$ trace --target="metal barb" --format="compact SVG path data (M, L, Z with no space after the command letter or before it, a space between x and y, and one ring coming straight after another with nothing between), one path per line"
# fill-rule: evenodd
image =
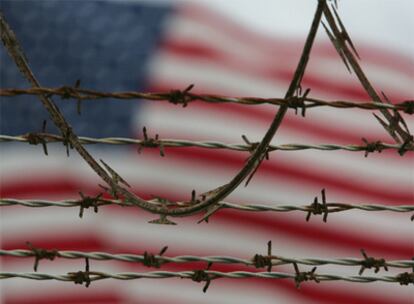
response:
M351 69L344 53L340 46L339 42L338 42L337 38L335 38L333 33L331 33L327 26L326 26L324 22L321 22L330 40L334 46L337 52L341 58L347 69L350 74L352 74L352 70Z
M313 267L311 271L307 272L300 272L296 262L293 263L296 275L295 275L294 279L296 286L297 289L300 289L300 284L303 282L312 280L316 282L316 283L320 283L320 281L316 276L315 272L317 268L318 267Z
M113 169L101 159L100 160L101 162L109 172L110 173L115 184L121 183L126 186L130 188L131 186Z
M216 278L214 277L205 271L208 271L212 265L212 262L209 262L207 266L206 270L194 270L192 275L190 279L196 282L201 282L205 281L206 283L204 287L203 288L203 292L205 293L209 287L212 279Z
M80 196L81 196L81 200L79 201L80 209L79 213L79 217L82 218L83 216L84 209L88 209L88 208L92 207L94 208L94 212L97 213L98 211L98 204L103 194L101 193L99 194L95 197L83 196L85 195L81 192L79 192Z
M260 268L267 267L267 271L270 272L272 271L272 242L270 241L268 241L267 245L268 247L267 256L264 256L260 254L255 254L252 260L253 263L256 268Z
M387 271L388 271L388 267L387 267L385 259L376 259L372 257L368 257L364 249L362 249L360 250L364 258L364 259L361 263L361 267L359 273L361 276L365 269L375 268L375 273L378 273L381 267L382 267Z
M68 273L68 276L70 276L76 285L77 284L83 285L83 283L85 283L85 287L89 287L89 286L91 282L90 273L89 258L85 258L85 263L86 263L85 267L85 271L71 272Z
M73 136L72 128L69 125L65 131L64 133L62 130L62 142L65 147L66 147L66 152L68 158L69 156L69 149L73 149L73 147L72 143L70 139L71 136Z
M312 214L316 215L323 214L323 221L327 223L327 218L329 211L326 199L325 189L322 189L321 193L322 195L322 203L319 203L317 195L314 199L314 202L310 205L308 207L308 213L306 219L308 222Z
M25 135L24 136L27 140L29 144L33 145L42 144L43 150L45 155L48 156L48 152L47 148L46 141L43 135L44 134L46 133L46 128L47 120L43 120L42 129L42 134L36 133L28 133Z
M403 102L402 101L401 105L403 109L403 112L410 115L414 114L414 100L407 100Z
M59 257L59 253L58 251L54 249L52 250L48 250L34 247L30 242L26 242L27 245L32 252L35 257L34 267L34 271L37 272L38 265L40 260L43 259L47 259L53 261L58 255Z
M259 168L264 159L269 160L269 148L267 148L267 150L262 158L259 159L253 170L248 177L245 183L245 187L247 187L253 177ZM250 141L244 133L241 137L248 147L248 151L252 154L254 153L257 148L259 144L259 142L250 142Z
M144 266L151 267L160 268L162 263L159 259L160 258L155 257L155 255L146 251L145 251L143 256L143 260L142 262ZM164 246L160 251L158 255L158 256L162 256L166 251L168 248L168 246Z
M405 272L398 274L396 278L400 285L409 285L411 282L414 286L414 266L412 267L412 271L411 273L407 272ZM414 257L412 259L414 262Z
M360 61L360 57L350 37L345 28L345 27L340 18L335 7L332 4L331 6L333 11L335 15L337 21L341 30L340 35L340 37L344 40L342 41L348 42L348 43L356 56Z
M172 225L176 225L176 223L168 219L166 215L161 214L159 218L154 220L149 221L148 223L155 224Z
M367 157L369 153L377 152L381 153L384 148L384 147L381 141L368 142L368 140L364 138L362 138L362 140L366 145L365 151L365 155L363 156Z
M299 85L296 91L296 94L289 99L288 102L288 107L295 109L295 113L297 116L298 108L301 108L301 113L302 117L305 117L306 111L306 107L305 102L309 93L310 93L311 88L306 89L306 90L302 96L301 93L301 88Z
M144 125L143 130L143 137L144 139L140 142L138 143L138 147L137 152L140 153L141 153L143 148L145 147L150 148L159 148L160 150L160 156L164 157L165 155L164 150L164 146L162 142L159 138L159 135L157 134L156 133L155 138L151 138L148 136L146 127Z
M182 107L187 107L189 101L190 103L193 99L193 97L189 95L190 90L194 87L194 84L190 84L186 89L182 91L180 90L174 90L170 91L169 98L168 96L168 101L176 105L181 104L184 106Z

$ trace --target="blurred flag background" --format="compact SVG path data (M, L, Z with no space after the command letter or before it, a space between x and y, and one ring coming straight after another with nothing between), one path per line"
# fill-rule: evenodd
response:
M81 87L105 91L169 91L195 84L193 92L238 96L283 97L295 70L318 1L1 1L0 5L4 16L13 28L40 83L47 87L73 85L80 78ZM414 255L412 225L407 214L353 211L329 215L327 224L318 215L305 222L305 212L257 213L221 210L208 223L196 224L199 217L176 219L177 226L148 224L157 217L137 209L102 206L97 214L88 208L80 220L78 208L28 208L15 206L0 208L0 244L3 249L25 249L27 240L36 246L50 249L136 253L156 252L168 245L167 255L227 255L250 259L256 253L266 254L266 241L273 240L273 254L292 257L360 257L361 247L370 255L387 259L410 259ZM371 303L410 303L414 296L412 288L386 283L361 284L337 282L304 283L298 291L291 280L223 279L213 281L205 295L201 285L189 280L173 279L93 282L89 288L64 282L9 279L0 281L0 300L4 303ZM347 203L414 204L413 153L400 157L395 150L370 154L366 159L363 152L328 151L272 152L269 161L264 161L248 187L240 187L226 200L244 203L308 205L325 187L328 200ZM54 98L78 136L117 136L142 138L142 127L147 126L149 135L164 138L223 141L229 143L242 143L242 133L252 141L260 141L278 108L270 105L253 106L194 102L184 108L165 102L103 100L82 102L82 115L76 113L76 102ZM155 195L172 199L190 199L192 189L201 193L229 181L249 157L247 153L197 148L167 148L162 159L158 150L146 149L138 155L134 146L88 146L96 159L102 158L131 184L136 193L146 198ZM362 67L378 92L382 90L395 102L413 98L414 68L412 32L414 25L410 14L414 9L412 1L355 1L339 2L339 13L361 57ZM48 144L49 156L44 155L41 147L18 143L0 143L1 197L60 200L79 197L79 190L88 195L100 194L99 179L74 150L68 158L62 144ZM393 142L369 110L318 108L308 110L305 118L289 111L272 143L361 144L361 138ZM310 96L332 100L370 101L355 76L349 74L320 26L302 88L311 88ZM2 135L18 135L41 130L42 121L49 116L35 96L3 97L0 103L0 129ZM29 88L2 45L0 54L1 88ZM84 269L84 260L40 261L38 272L60 274ZM108 272L153 271L139 264L91 260L91 270ZM33 260L1 257L0 271L32 272ZM357 276L358 267L322 266L316 272ZM184 265L164 265L166 270L203 269L204 264L192 263ZM230 271L247 267L213 265L212 269ZM293 272L293 266L277 266L274 271ZM403 114L410 129L414 129L414 118ZM48 131L58 132L49 120ZM402 271L391 269L387 274L393 275ZM373 275L372 269L363 273Z

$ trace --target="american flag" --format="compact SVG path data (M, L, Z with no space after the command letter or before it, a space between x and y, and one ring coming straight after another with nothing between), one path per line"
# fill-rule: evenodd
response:
M210 5L191 2L155 1L1 1L1 9L22 45L32 69L42 85L48 87L72 85L80 78L82 87L105 91L169 91L195 84L192 92L239 96L280 97L285 94L299 58L316 3L303 4L310 12L291 13L301 5L281 2L274 23L277 32L271 36L252 30L229 13L220 13ZM2 249L26 249L26 240L40 248L121 253L157 252L167 244L169 255L217 255L250 258L257 253L265 254L267 241L273 240L273 254L287 257L360 258L361 247L371 256L394 260L408 260L414 255L412 225L407 214L351 211L329 215L327 223L316 216L305 222L305 212L257 213L222 210L213 215L208 223L196 224L199 216L175 219L177 226L148 224L157 216L134 208L101 207L97 214L87 209L80 220L77 208L30 208L11 206L1 208L0 237ZM413 303L413 288L386 283L305 282L298 291L292 280L245 279L241 280L222 279L213 281L205 295L200 283L177 279L120 281L106 280L94 282L87 288L68 282L9 279L0 281L0 302L5 303L369 303ZM308 150L292 152L276 151L261 165L248 187L240 187L229 196L228 201L246 204L310 204L324 187L329 201L395 205L414 204L413 154L409 152L401 158L394 150L371 154L365 158L363 152L329 152ZM194 102L184 108L167 102L106 100L83 102L81 116L76 113L76 102L54 98L77 135L98 137L113 136L142 138L142 127L147 126L149 135L189 140L210 140L241 144L242 133L253 142L261 140L277 110L276 106L266 105L253 106ZM138 155L134 146L87 146L96 159L103 159L131 184L133 191L146 199L155 195L172 199L190 200L193 188L200 194L229 181L243 165L248 153L196 148L166 148L162 159L157 149L145 149ZM100 193L99 179L74 150L67 158L63 145L48 144L49 156L44 156L41 147L17 143L1 143L0 173L2 198L59 200L79 197L79 191L91 196ZM361 144L361 138L393 142L369 111L319 108L308 110L305 118L289 111L272 143L343 144ZM375 87L385 92L392 101L413 99L414 63L411 51L396 45L387 48L355 25L349 31L362 58L362 66ZM332 100L370 101L355 76L348 73L340 58L320 28L301 87L311 89L310 96ZM49 116L35 96L3 97L0 106L0 134L17 135L41 130L42 121ZM26 82L4 48L0 46L1 88L28 88ZM63 274L84 269L84 261L58 259L54 261L41 261L38 272ZM152 270L139 264L91 260L91 270L114 273ZM32 272L33 259L1 257L0 271ZM357 275L358 268L327 265L318 267L319 273ZM162 269L174 271L204 267L200 262L180 265L166 264ZM368 14L385 13L383 23L406 22L395 17L395 8L385 12L363 12ZM347 15L360 20L366 17L356 14L361 3L351 0ZM247 267L213 265L212 269L226 271L240 270ZM294 272L292 265L275 266L273 271ZM410 129L414 127L414 118L403 114ZM396 275L402 269L390 269L379 274ZM49 132L57 132L50 120L47 126ZM400 31L409 31L410 26L401 26ZM373 268L363 273L373 275ZM381 33L375 32L372 37L381 37Z

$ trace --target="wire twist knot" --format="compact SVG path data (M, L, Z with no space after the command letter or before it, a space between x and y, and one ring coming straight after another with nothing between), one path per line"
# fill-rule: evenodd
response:
M154 138L149 137L147 131L146 127L144 125L143 130L143 135L144 139L138 144L138 147L137 152L140 153L144 147L151 148L158 148L159 146L160 152L160 156L164 157L165 156L163 143L162 142L159 138L159 136L157 133Z
M413 149L413 147L409 147L414 145L414 137L413 135L409 135L411 136L408 136L398 151L398 153L402 156L408 151Z
M85 195L81 192L79 192L80 195L82 199L79 201L80 207L79 217L82 218L83 216L84 209L89 209L87 208L93 207L95 213L99 212L98 211L98 204L100 201L103 194L102 193L98 195L95 197L83 196Z
M209 270L212 264L212 262L209 262L206 270L194 270L192 275L190 279L196 282L206 282L205 286L203 288L203 292L205 293L210 285L212 279L214 279L214 277L210 274L205 271L208 271Z
M168 101L176 105L181 104L184 106L182 107L187 107L188 103L194 99L193 97L189 95L189 91L194 87L194 84L190 84L185 90L181 91L182 90L171 90L169 96Z
M155 255L146 251L145 251L143 256L143 260L142 262L144 266L151 267L160 268L162 261L159 260L159 258L156 258ZM165 247L163 247L158 255L161 256L165 253L168 248L166 245Z
M34 270L36 273L37 271L38 265L40 260L45 259L46 259L53 261L58 255L59 257L59 253L56 249L50 250L43 249L34 247L30 242L26 242L27 245L32 252L35 257Z
M317 268L318 267L313 267L311 271L305 272L300 272L296 262L293 263L294 266L296 275L295 274L294 280L297 288L299 289L302 282L309 281L315 281L316 283L320 283L320 281L316 276L315 272Z
M255 254L252 260L254 265L256 268L260 268L267 267L267 271L270 272L271 272L272 268L272 252L271 254L272 248L272 242L270 241L266 244L268 245L268 249L267 256L266 256L259 254Z
M83 285L83 283L85 283L85 287L89 287L89 286L91 282L89 267L89 259L87 258L85 258L86 265L85 267L85 271L71 272L68 273L68 274L76 285L77 284Z
M401 103L401 104L403 108L403 112L407 114L411 114L410 115L414 114L414 100L408 100Z
M308 222L312 214L315 215L319 215L323 214L323 221L327 223L327 218L329 211L326 201L326 198L325 189L322 189L321 194L322 192L322 203L319 203L318 198L319 197L314 197L314 202L310 205L308 207L309 210L306 219Z
M385 259L381 258L382 259L376 259L372 257L368 257L364 249L361 249L361 252L364 258L364 259L361 263L361 268L359 272L359 276L360 274L361 276L365 269L375 268L375 273L378 273L381 267L382 267L387 271L388 271L388 267L387 267Z
M42 129L42 133L44 134L32 132L25 135L25 137L30 145L35 145L42 144L43 148L43 150L46 156L48 155L48 152L45 138L44 133L46 133L46 120L43 121Z
M381 141L369 142L367 139L363 138L362 137L362 141L366 144L365 149L365 155L363 156L367 157L369 153L377 152L381 153L384 148L384 147Z
M295 114L297 114L298 110L298 108L301 108L301 113L302 117L305 117L306 106L305 103L307 96L310 92L310 91L309 87L308 90L307 88L303 95L301 95L302 90L300 86L299 85L294 96L290 97L287 101L288 107L295 109Z

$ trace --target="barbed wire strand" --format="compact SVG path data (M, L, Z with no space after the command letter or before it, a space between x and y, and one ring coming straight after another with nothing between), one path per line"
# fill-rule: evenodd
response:
M68 86L61 87L49 88L43 87L22 89L14 88L4 88L0 89L0 96L7 97L26 95L54 95L59 96L63 99L90 100L95 100L107 98L126 100L138 100L136 99L159 101L168 101L175 104L180 104L184 106L191 102L198 101L202 101L212 103L234 103L246 105L252 105L269 104L281 106L286 105L291 108L299 108L332 107L341 109L352 108L367 110L389 109L398 111L402 111L408 114L414 114L414 100L408 100L394 104L389 104L374 102L358 102L337 100L329 101L313 98L303 98L303 104L298 106L295 99L275 98L245 97L237 97L223 96L208 94L196 94L188 91L184 93L179 90L172 90L169 92L141 92L135 91L113 92L105 92ZM176 99L179 91L184 98Z
M94 281L106 279L126 280L141 279L145 278L150 279L177 278L182 278L193 279L195 271L184 271L178 272L164 271L142 272L127 272L111 274L112 273L89 271L90 281ZM295 279L297 274L284 273L280 272L252 272L244 271L224 272L208 270L205 270L204 273L212 277L211 279L226 278L235 279L252 278L275 279ZM314 274L314 278L320 281L342 281L360 283L384 282L391 283L400 283L400 280L398 276L346 276L327 274ZM75 276L70 274L66 275L57 275L41 273L26 273L4 272L0 272L0 279L21 278L35 280L47 280L70 281L74 281Z
M141 255L126 253L115 254L104 252L92 252L70 251L56 251L56 257L68 259L79 259L88 258L92 260L108 261L109 260L138 263L143 263L146 259L146 255ZM249 266L255 266L253 259L245 259L229 256L197 256L187 255L171 257L158 255L153 256L160 264L173 263L181 263L200 262L226 264L241 264ZM364 265L365 259L349 258L330 259L326 258L291 258L280 256L275 256L271 256L273 266L283 265L295 263L310 266L334 265L345 266L359 266ZM0 250L0 256L9 256L21 258L30 258L36 255L32 250L19 249L11 250ZM405 268L409 268L414 267L414 260L397 260L393 261L385 261L384 265L388 267Z
M136 145L139 147L149 147L154 148L167 147L171 148L180 147L197 147L209 149L222 149L251 152L253 145L243 144L230 144L217 141L198 141L175 139L161 139L153 140L149 146L148 140L122 137L113 137L99 138L80 136L78 138L81 144L97 144L120 145ZM330 144L303 144L295 143L276 145L268 145L268 152L277 151L294 151L307 150L334 151L341 150L353 152L359 152L363 151L368 152L387 150L391 149L400 151L403 147L403 144L391 144L377 141L363 145L352 144L348 145ZM45 143L63 142L64 138L60 135L47 133L30 133L14 136L0 134L0 142L21 142L31 144L31 134L35 134L38 138L43 139ZM414 147L407 147L407 151L414 151Z
M245 204L240 204L225 202L220 202L219 204L221 208L226 208L244 211L264 212L268 211L273 212L284 212L299 211L308 212L313 210L312 206L308 205L299 206L297 205L278 205ZM392 206L376 204L356 204L334 203L327 203L328 211L329 213L345 211L355 209L365 211L386 211L402 213L409 212L414 212L414 205L406 205ZM8 198L0 198L0 207L11 206L15 205L20 206L37 208L48 207L81 207L83 200L67 200L55 201L31 199L33 200L25 199L27 200ZM117 205L124 207L137 207L134 204L120 200L108 199L103 199L101 198L96 201L96 206ZM159 203L158 199L153 199L154 203Z

